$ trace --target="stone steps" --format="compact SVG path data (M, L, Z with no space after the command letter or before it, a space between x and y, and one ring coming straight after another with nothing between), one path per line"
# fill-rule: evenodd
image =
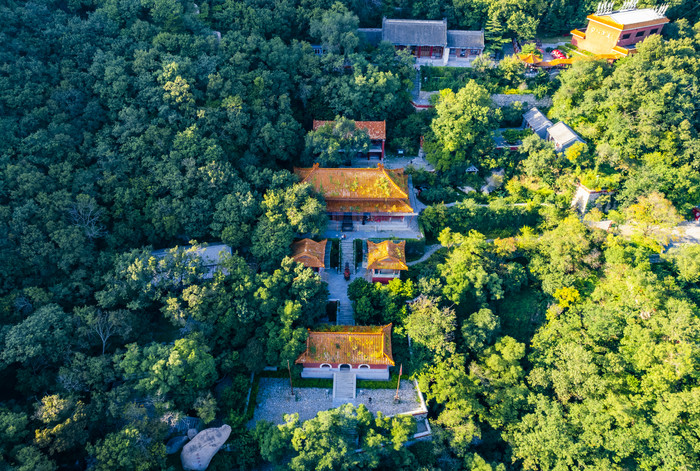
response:
M333 403L343 404L347 402L353 402L356 397L356 376L354 373L346 372L341 372L333 374Z
M348 300L341 299L339 303L337 314L337 325L354 325L354 315L352 305L350 301Z
M345 264L348 263L350 267L351 274L355 274L354 257L354 245L352 240L348 239L343 239L340 244L342 257L340 269L342 273L345 268Z

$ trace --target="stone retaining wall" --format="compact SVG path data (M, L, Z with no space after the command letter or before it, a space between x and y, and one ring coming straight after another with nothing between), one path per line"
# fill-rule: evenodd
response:
M552 98L547 96L540 99L538 99L532 94L493 94L491 97L495 104L500 107L507 106L515 102L527 103L531 106L540 107L552 107Z

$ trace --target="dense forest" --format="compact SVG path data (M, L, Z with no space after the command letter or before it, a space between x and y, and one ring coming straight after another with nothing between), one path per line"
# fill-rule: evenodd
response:
M233 427L226 449L215 456L209 470L252 469L273 465L293 469L688 470L700 468L700 245L681 246L650 263L669 241L657 229L675 227L700 201L700 8L695 0L670 0L665 35L648 38L635 55L616 62L582 60L558 74L529 74L517 59L481 60L434 98L434 109L417 113L411 105L415 59L385 43L373 48L356 35L357 27L378 27L382 17L443 19L454 29L483 29L492 50L515 38L554 37L582 25L598 0L201 0L5 0L0 7L0 376L0 470L122 470L182 469L164 447L173 425L186 415ZM366 148L367 136L310 131L313 119L335 120L341 128L350 120L386 120L388 151L417 152L420 136L435 173L414 170L413 182L428 187L420 220L427 239L443 248L387 286L356 281L348 288L359 324L394 324L397 336L411 336L414 351L404 366L426 395L433 439L405 446L413 426L401 418L372 417L365 409L345 406L302 423L292 416L283 426L262 422L250 429L246 400L252 377L266 366L285 366L302 352L308 329L325 316L329 288L316 274L288 258L291 242L300 234L322 234L327 223L325 200L291 173L295 165L341 165L339 149ZM569 123L587 142L560 154L544 141L527 136L518 152L495 152L491 132L521 122L521 105L497 108L490 95L520 86L553 99L549 117ZM469 163L484 171L505 168L505 182L494 198L474 197L451 206ZM582 221L569 208L576 181L590 181L617 190ZM220 240L234 251L209 278L197 247ZM606 218L635 228L630 237L593 230L587 222ZM156 259L152 251L188 246ZM324 55L315 54L311 45L323 45Z

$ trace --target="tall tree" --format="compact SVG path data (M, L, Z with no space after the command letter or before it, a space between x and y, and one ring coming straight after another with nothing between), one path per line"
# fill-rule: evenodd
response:
M495 129L496 124L493 118L492 102L489 93L485 88L474 81L470 81L456 93L448 89L441 91L438 101L435 107L437 114L431 125L435 138L435 144L426 148L428 160L441 170L445 170L457 164L468 161L477 162L485 155L492 145L491 132Z
M321 167L335 167L352 160L358 152L365 152L369 151L370 141L369 136L366 130L357 128L354 121L337 116L335 120L309 132L306 137L305 161L307 165L318 162Z

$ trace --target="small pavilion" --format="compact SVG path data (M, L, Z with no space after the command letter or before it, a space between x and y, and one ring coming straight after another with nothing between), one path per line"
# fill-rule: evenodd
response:
M292 245L292 259L317 273L321 273L325 266L325 255L327 239L319 242L306 238L295 242Z
M368 161L372 157L376 157L383 161L385 154L386 128L386 121L355 121L356 129L362 129L368 132L370 140L370 148L367 157ZM335 121L313 120L313 130L316 130L327 124L333 124Z
M395 364L392 356L391 341L391 332L392 324L382 326L328 326L315 331L309 330L306 349L297 359L294 363L303 365L303 370L301 374L302 378L333 378L333 374L343 371L355 373L357 379L389 380L389 368Z
M367 241L367 269L370 274L372 282L377 282L385 284L392 280L400 276L400 271L409 269L406 263L405 250L406 241L395 242L388 240L378 243Z

